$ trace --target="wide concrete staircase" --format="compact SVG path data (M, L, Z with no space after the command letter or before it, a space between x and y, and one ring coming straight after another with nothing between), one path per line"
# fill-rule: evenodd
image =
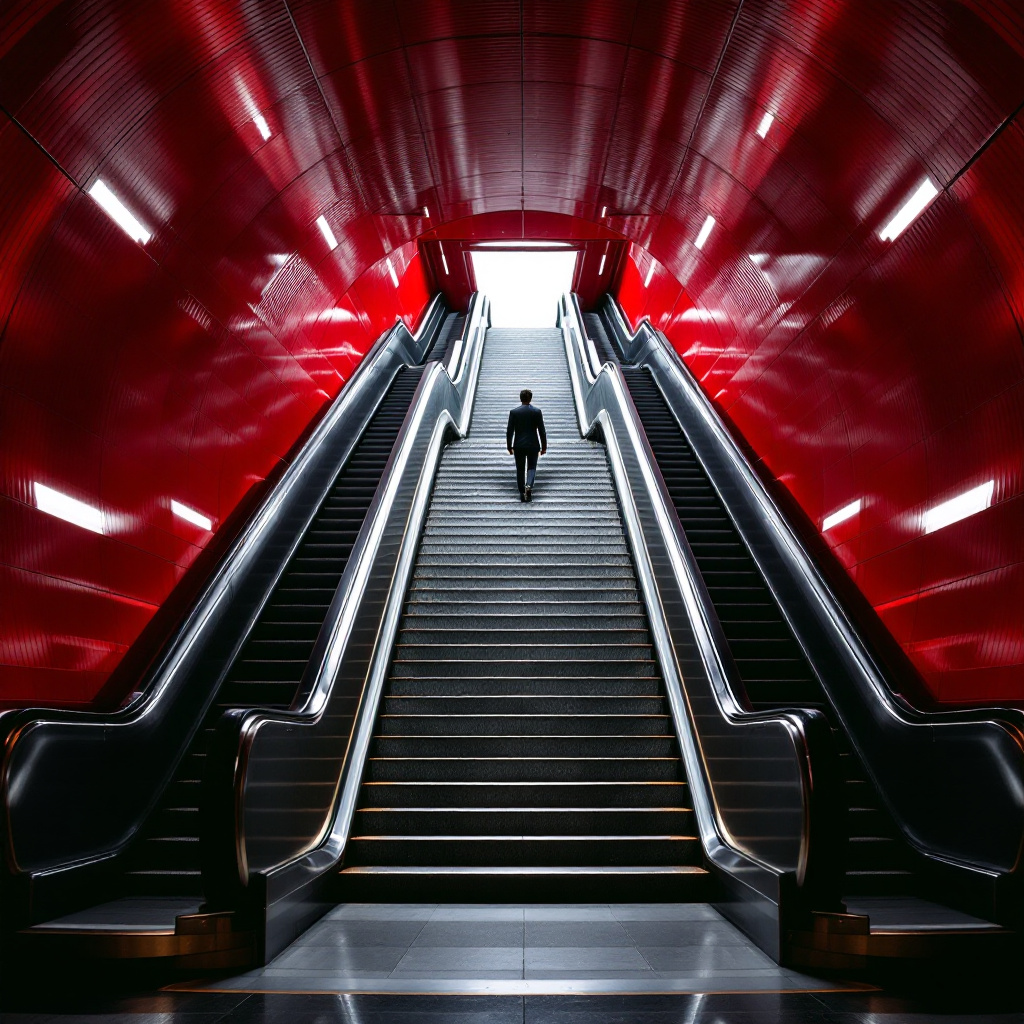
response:
M640 899L706 899L710 892L680 756L603 446L579 438L564 349L558 330L492 330L488 333L469 438L449 446L442 459L340 878L341 898L417 898L560 899L595 896ZM540 461L532 503L521 503L505 441L506 418L522 387L530 387L546 421L549 451Z

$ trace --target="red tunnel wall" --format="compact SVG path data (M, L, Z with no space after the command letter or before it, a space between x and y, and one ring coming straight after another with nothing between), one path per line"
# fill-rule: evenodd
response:
M0 354L0 609L0 704L90 705L131 644L214 534L171 514L172 498L211 518L215 532L252 488L277 470L308 423L334 398L377 337L400 317L414 328L431 292L414 242L389 254L401 286L396 289L383 259L366 271L338 302L325 300L319 284L307 287L307 301L275 322L271 283L246 324L233 319L231 329L109 222L90 199L81 198L66 213L13 309ZM36 480L104 511L107 533L95 534L36 509L32 489ZM296 271L288 265L267 268L266 277ZM213 286L196 275L196 293ZM61 189L56 174L45 185Z
M196 548L193 537L159 519L168 480L209 500L218 519L288 448L380 324L396 311L382 259L411 260L411 243L488 235L495 215L520 237L569 230L593 252L602 239L628 239L658 260L648 299L645 266L626 304L664 326L724 412L816 522L852 495L869 500L861 516L826 537L942 701L1024 700L1021 598L1021 339L1024 316L1021 167L1024 163L1024 12L1011 0L378 0L9 0L0 10L0 515L0 690L51 700L89 693ZM132 510L119 540L38 527L25 489L49 465L93 496ZM980 476L997 481L992 509L925 538L914 528L922 510ZM878 227L926 173L943 193L915 228L891 245L878 240ZM142 250L118 232L84 193L102 176L155 234ZM719 223L702 252L692 242L709 212ZM340 243L331 253L314 223L326 215ZM766 111L776 117L763 140L754 131ZM145 586L131 583L124 566L144 567ZM683 286L694 311L675 302Z
M706 257L693 249L689 289L639 246L632 246L616 287L618 297L634 326L645 317L664 332L722 415L797 502L922 676L926 702L938 704L1020 704L1024 699L1024 364L1019 315L1024 297L1016 251L1024 230L1019 173L1024 164L1024 136L1015 125L891 247L868 239L870 253L841 264L828 293L836 297L820 311L820 299L793 296L784 316L776 300L755 314L743 303L744 279L785 294L787 267L770 258L758 268L728 235L730 224L717 225ZM995 481L991 507L931 533L923 531L923 512L987 481ZM860 513L826 530L824 518L860 498Z

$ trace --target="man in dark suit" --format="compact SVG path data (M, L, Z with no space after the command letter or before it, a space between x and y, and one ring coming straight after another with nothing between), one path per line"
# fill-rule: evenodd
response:
M546 434L541 410L531 405L532 393L528 388L520 392L521 405L510 411L507 429L507 447L510 454L514 454L516 466L517 484L523 502L531 501L538 456L546 454Z

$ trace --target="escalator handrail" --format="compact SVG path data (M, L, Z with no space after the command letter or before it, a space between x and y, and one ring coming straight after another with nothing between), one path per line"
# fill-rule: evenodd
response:
M726 872L744 876L748 886L760 867L764 890L779 889L770 876L787 879L787 888L802 895L806 905L828 910L838 899L842 857L838 853L843 831L834 816L840 776L823 715L804 709L752 712L735 698L736 671L712 604L682 530L619 367L605 362L596 373L590 368L585 329L575 294L561 299L560 316L581 433L588 437L599 426L608 450L638 569L638 580L645 597L675 725L683 753L702 841L709 859ZM726 801L716 787L713 746L694 711L695 698L713 706L717 725L732 730L731 757L743 758L760 744L763 757L787 762L792 781L789 815L778 815L790 832L765 843L737 838L726 803L736 804L735 792ZM707 686L698 694L699 680L682 672L678 655L689 644L679 613L684 613L695 641ZM755 782L739 797L739 806L755 807L762 801ZM789 856L772 855L780 841Z
M725 484L740 501L723 502L847 730L849 738L904 836L922 855L941 862L952 872L965 871L992 878L1020 874L1024 855L1024 713L1014 708L921 710L903 699L887 684L885 672L824 575L677 352L645 319L631 335L619 305L608 295L605 306L627 361L648 366L677 419L684 413L664 390L670 384L724 462L717 473L697 435L690 438L691 446L720 497ZM938 785L948 790L929 799L925 793ZM949 799L949 782L961 796L957 804ZM998 842L991 837L1000 826L1004 829ZM980 818L979 800L984 804L984 818ZM968 817L950 822L957 813Z
M446 310L442 296L432 298L414 334L399 319L371 348L291 464L239 534L140 683L131 704L112 712L26 708L3 715L4 747L1 775L3 854L8 874L44 876L108 861L126 849L157 802L250 629L342 465L346 461L395 374L407 363L419 363L444 321Z
M391 651L432 490L433 479L443 446L453 436L464 436L468 431L489 317L489 301L479 293L473 296L459 347L450 361L455 379L439 361L432 362L421 381L353 549L314 651L316 677L301 703L284 713L260 709L229 711L222 718L209 753L203 805L204 884L210 904L235 909L262 898L272 903L330 871L344 852L384 680L390 668ZM309 784L302 776L308 760L321 772L330 760L331 792L304 835L296 837L286 813L260 803L269 788ZM330 756L303 759L310 740L339 717L350 724ZM283 852L270 860L260 852L270 846ZM354 704L356 709L350 716L343 709Z

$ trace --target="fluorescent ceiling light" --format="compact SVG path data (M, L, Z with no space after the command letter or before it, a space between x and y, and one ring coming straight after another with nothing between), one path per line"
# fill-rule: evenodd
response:
M332 230L325 217L322 215L317 218L316 223L329 247L332 251L337 248L338 243Z
M826 531L839 524L855 516L862 509L862 499L859 498L854 501L841 508L824 518L822 525L822 530Z
M386 258L386 263L388 271L395 288L399 288L399 280L394 267L389 258Z
M450 273L443 249L440 250L441 259L445 275L448 276Z
M928 534L982 511L990 506L994 491L994 480L991 480L958 496L941 503L926 511L923 516L923 533Z
M765 112L756 130L756 134L762 138L765 138L774 120L774 115L769 112Z
M173 514L207 531L212 530L212 521L207 517L175 500L171 500L171 509Z
M607 215L607 206L602 206L600 214L600 218L605 218Z
M696 249L702 249L716 223L714 216L709 214L705 220L701 229L697 237L694 242Z
M601 258L598 271L598 276L601 276L603 274L606 262L606 255L602 255Z
M882 240L895 240L927 207L938 194L939 190L935 184L930 178L926 178L913 194L893 217L881 230L879 235Z
M426 219L430 217L429 209L426 205L423 208L423 215Z
M262 137L265 141L270 139L271 135L271 131L265 118L261 113L258 113L253 117L253 121L257 127Z
M488 241L476 243L472 248L496 248L518 250L533 248L551 249L556 248L573 248L573 243L561 241L535 240L520 240L511 239L507 240Z
M152 238L152 233L145 228L110 189L102 179L97 179L89 190L89 194L120 227L132 238L144 245Z
M653 277L655 266L653 258L650 263L649 268L644 280L644 288L648 287Z
M96 533L105 534L105 517L103 511L35 481L33 485L36 505L42 511Z

